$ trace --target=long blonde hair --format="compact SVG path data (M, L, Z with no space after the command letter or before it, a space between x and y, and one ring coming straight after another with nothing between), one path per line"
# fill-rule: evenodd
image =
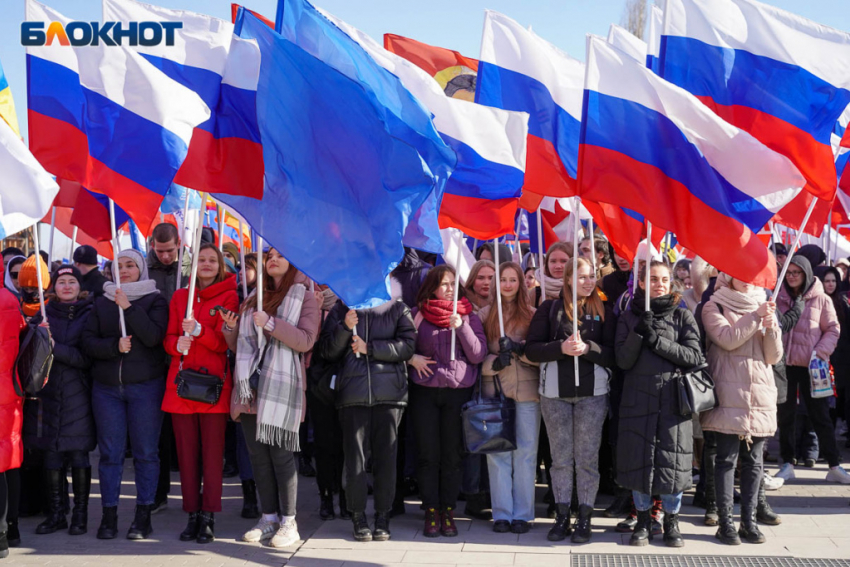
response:
M605 311L604 304L599 294L599 287L594 287L590 295L586 297L578 297L578 315L580 319L586 314L590 314L604 321L605 315ZM573 278L574 262L570 261L566 266L564 274L563 285L564 285L563 294L564 307L568 319L572 321L572 282ZM578 258L576 263L578 267L587 266L593 275L591 262L584 258Z
M518 278L520 286L513 300L509 300L502 295L502 303L505 328L516 330L523 334L527 332L533 313L524 293L525 284L521 266L513 262L506 262L500 265L500 274L507 270L513 270ZM492 302L490 311L484 323L484 329L488 340L500 337L501 333L496 305Z

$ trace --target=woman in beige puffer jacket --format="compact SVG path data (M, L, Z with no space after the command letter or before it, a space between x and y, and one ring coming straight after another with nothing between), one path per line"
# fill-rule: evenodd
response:
M765 539L758 529L756 521L758 490L763 474L763 450L765 441L776 432L777 390L771 366L781 360L783 349L781 333L775 317L775 305L767 300L764 290L721 273L717 279L714 293L703 309L702 320L705 328L707 360L711 374L715 381L718 407L701 415L702 430L715 432L717 447L715 474L717 502L720 521L717 536L723 543L736 545L741 543L739 535L754 543L763 543ZM741 528L737 534L732 519L735 464L740 454L742 460L741 483Z

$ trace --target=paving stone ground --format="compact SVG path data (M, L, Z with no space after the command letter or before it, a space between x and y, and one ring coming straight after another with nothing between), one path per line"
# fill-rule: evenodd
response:
M769 495L772 505L783 517L781 526L761 528L769 540L762 545L723 546L714 537L715 529L702 525L703 510L690 506L691 496L687 494L682 512L682 530L687 541L684 550L667 549L657 540L643 549L628 546L628 536L612 531L617 519L594 518L593 540L586 545L553 544L545 539L552 520L545 519L545 505L538 505L538 522L527 535L492 533L492 522L458 518L459 537L430 540L421 535L423 516L417 501L408 499L406 515L392 521L392 540L388 542L356 543L351 539L350 522L338 520L323 522L318 518L318 499L313 479L299 478L298 522L302 541L288 549L277 550L264 545L239 542L238 538L255 522L240 518L241 488L238 479L225 479L223 511L215 516L217 541L208 545L180 542L177 537L187 521L181 507L179 475L173 472L169 508L153 516L154 532L150 540L134 542L122 538L104 542L94 537L100 517L99 487L94 479L88 535L70 537L66 532L40 536L34 533L40 518L21 519L22 546L11 550L10 557L0 562L2 566L37 565L78 567L110 565L160 567L196 566L217 567L265 565L295 567L360 567L436 565L447 566L482 565L569 566L571 554L588 553L611 554L665 554L759 556L850 559L850 486L825 483L826 465L820 462L812 469L797 467L797 479ZM131 460L127 460L119 510L119 526L123 536L132 519L134 500ZM600 513L612 498L600 495L595 508ZM844 463L850 462L850 451L844 449ZM777 464L768 464L768 471L776 473Z

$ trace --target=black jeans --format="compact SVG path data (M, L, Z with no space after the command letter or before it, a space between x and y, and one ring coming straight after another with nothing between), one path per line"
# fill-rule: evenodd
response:
M171 480L171 465L172 455L174 444L174 433L170 413L163 413L162 426L160 431L159 444L159 456L160 464L158 481L155 501L159 501L167 497L170 492Z
M459 389L428 387L410 385L410 403L411 425L415 431L418 456L418 471L419 487L424 507L442 509L455 507L461 483L461 465L464 453L461 416L461 407L471 398L473 387Z
M810 392L810 379L807 367L787 366L788 390L787 401L778 406L778 421L780 436L780 446L782 461L791 462L795 458L797 390L805 405L809 418L817 435L820 447L820 453L827 461L830 467L840 465L840 455L837 447L834 428L829 413L829 398L812 399Z
M398 427L404 408L397 406L383 404L370 407L364 406L343 407L339 411L339 418L342 429L342 439L345 462L345 486L347 506L350 513L365 513L367 498L367 480L366 465L367 457L371 452L372 462L374 508L376 512L388 513L392 507L396 486L398 439Z
M275 445L270 445L256 441L257 421L257 416L243 413L240 418L259 496L263 514L279 514L285 516L295 516L296 509L298 478L294 453Z
M717 444L717 451L715 465L716 495L718 507L721 511L725 508L732 509L733 505L734 479L735 466L740 455L741 462L741 472L740 481L742 518L747 511L753 512L757 509L759 487L763 476L763 451L766 438L753 438L749 448L745 441L740 440L738 435L715 432L714 436Z
M313 439L317 473L316 478L319 491L321 495L330 495L341 489L343 465L344 465L342 431L340 424L339 414L333 405L326 405L308 390L307 398L313 423Z

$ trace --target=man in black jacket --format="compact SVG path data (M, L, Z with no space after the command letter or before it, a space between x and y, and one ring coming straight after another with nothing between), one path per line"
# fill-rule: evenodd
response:
M79 270L82 275L81 282L81 289L96 297L103 295L103 285L109 281L100 271L97 266L97 252L95 248L89 245L82 245L76 249L73 255L74 266Z

